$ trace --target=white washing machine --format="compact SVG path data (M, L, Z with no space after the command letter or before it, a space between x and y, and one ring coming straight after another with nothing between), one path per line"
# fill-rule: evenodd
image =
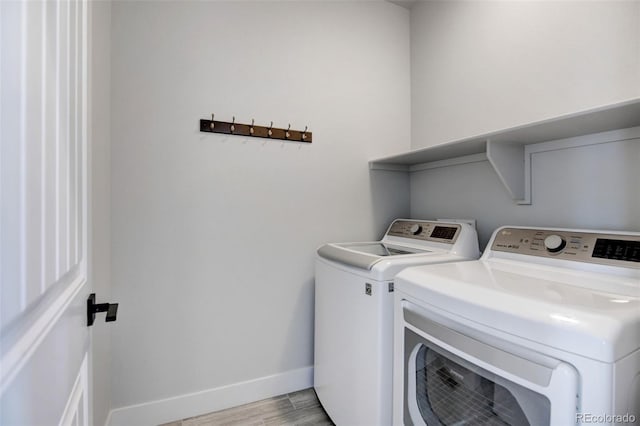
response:
M314 387L323 406L333 421L340 426L361 426L389 425L391 421L392 396L393 316L393 279L398 272L410 266L477 259L479 253L476 229L466 223L459 223L398 219L391 224L381 241L337 244L326 244L318 249L316 260L315 303L315 352Z
M515 227L504 227L495 231L481 259L477 261L406 269L396 277L394 356L394 425L416 425L464 424L560 426L582 424L638 424L640 415L640 233Z

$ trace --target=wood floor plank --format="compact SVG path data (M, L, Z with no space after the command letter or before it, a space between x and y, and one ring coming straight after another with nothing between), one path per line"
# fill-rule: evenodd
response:
M326 425L331 425L333 424L321 406L313 407L296 410L280 415L264 418L264 424L268 426L294 425L297 426Z
M311 389L306 389L292 393L288 394L289 398L296 409L300 409L320 406L320 403L315 392L313 388L309 388Z
M261 424L263 418L267 417L283 415L296 409L286 395L271 398L245 405L215 412L201 416L183 420L182 426L199 426L248 425Z
M322 407L313 388L307 389L219 411L166 424L161 426L275 426L293 425L298 426L334 426L330 419Z

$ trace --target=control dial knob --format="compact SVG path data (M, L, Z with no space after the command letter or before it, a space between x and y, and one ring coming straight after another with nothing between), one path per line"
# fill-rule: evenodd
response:
M422 231L422 226L419 224L413 224L410 229L410 231L413 235L417 235L421 233Z
M544 241L544 245L547 250L552 253L556 253L561 251L566 245L566 241L560 236L555 234L553 234L546 237Z

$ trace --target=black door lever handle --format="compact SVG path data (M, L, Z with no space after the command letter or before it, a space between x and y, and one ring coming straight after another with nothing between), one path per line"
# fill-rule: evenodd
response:
M118 303L114 303L112 304L108 304L108 308L105 321L107 322L111 322L116 321L118 307Z
M87 301L87 325L92 326L95 320L95 314L101 312L106 312L106 322L111 322L116 321L118 307L118 303L103 303L99 304L95 303L95 293L91 293Z

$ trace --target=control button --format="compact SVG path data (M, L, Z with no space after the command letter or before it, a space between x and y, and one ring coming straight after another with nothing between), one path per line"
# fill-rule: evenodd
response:
M546 237L544 241L544 246L549 252L554 253L561 251L566 245L566 241L560 236L555 234L553 234Z
M422 226L418 224L413 224L415 225L411 226L410 231L413 235L419 235L422 230Z

